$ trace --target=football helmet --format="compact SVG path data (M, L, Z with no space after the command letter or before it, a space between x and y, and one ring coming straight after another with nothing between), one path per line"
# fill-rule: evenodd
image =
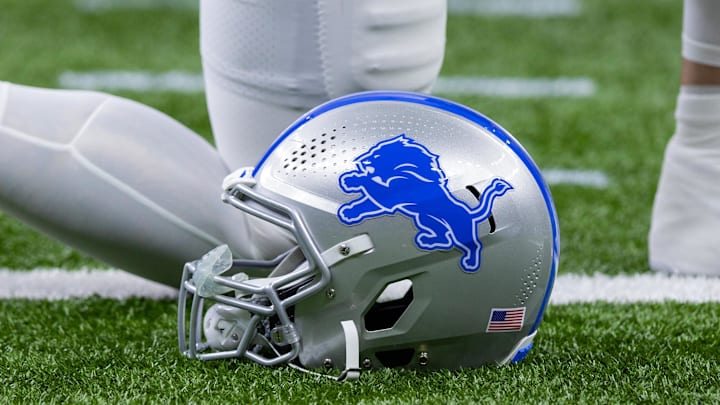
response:
M530 349L550 296L559 258L558 222L550 192L532 158L507 131L483 115L461 105L429 95L403 92L365 92L339 98L317 107L299 119L278 138L255 168L243 168L226 177L222 199L231 205L294 234L298 246L273 260L256 262L233 259L226 245L185 266L179 298L178 328L180 351L192 358L207 359L245 357L265 365L288 363L298 368L339 368L344 376L356 377L360 369L387 367L453 369L520 361Z

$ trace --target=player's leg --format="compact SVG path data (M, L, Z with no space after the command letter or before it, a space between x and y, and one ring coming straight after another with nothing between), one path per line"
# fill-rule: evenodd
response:
M291 246L291 240L220 201L221 184L228 171L215 149L197 135L168 116L135 102L99 93L39 89L0 82L0 208L47 234L107 263L150 279L177 287L184 262L201 256L210 249L222 243L228 243L234 252L247 258L270 257Z
M681 87L676 108L676 130L666 149L664 162L653 209L652 220L649 238L649 256L651 268L657 271L686 274L720 275L720 93L720 2L713 0L686 0L684 6L683 33L683 59Z
M446 0L362 0L358 1L312 0L250 2L242 0L201 0L201 47L208 105L215 141L222 156L231 169L255 164L277 136L302 113L328 99L356 91L376 89L428 91L436 78L442 63L445 41Z

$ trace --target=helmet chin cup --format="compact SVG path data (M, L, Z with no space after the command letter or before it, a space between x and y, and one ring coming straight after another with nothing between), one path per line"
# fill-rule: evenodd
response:
M236 350L240 343L240 338L244 335L247 330L250 323L250 312L234 307L221 304L214 304L205 312L203 324L203 330L208 348L218 351Z

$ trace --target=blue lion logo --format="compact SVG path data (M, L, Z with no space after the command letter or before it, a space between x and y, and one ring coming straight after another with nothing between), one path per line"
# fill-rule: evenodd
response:
M402 134L393 138L380 142L354 160L357 169L343 173L339 178L340 189L349 194L361 193L361 196L340 206L337 213L339 220L346 225L355 225L369 218L399 213L413 220L416 228L415 243L421 249L429 251L459 249L463 254L459 265L467 272L475 272L480 269L482 244L478 235L478 225L489 218L495 199L514 189L506 180L495 178L482 192L478 206L473 208L451 194L447 185L447 179L438 161L439 156L432 153L423 145Z

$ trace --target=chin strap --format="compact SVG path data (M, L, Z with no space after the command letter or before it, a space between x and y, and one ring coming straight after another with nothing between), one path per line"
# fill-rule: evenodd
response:
M361 371L359 364L359 336L357 328L352 320L347 320L341 322L345 339L345 347L346 357L345 368L338 377L312 371L298 365L290 363L289 366L292 368L305 373L330 379L339 382L355 380L360 377Z
M346 320L341 322L345 338L346 358L345 369L337 379L337 381L354 380L359 379L361 371L359 365L359 335L354 322L350 320Z

